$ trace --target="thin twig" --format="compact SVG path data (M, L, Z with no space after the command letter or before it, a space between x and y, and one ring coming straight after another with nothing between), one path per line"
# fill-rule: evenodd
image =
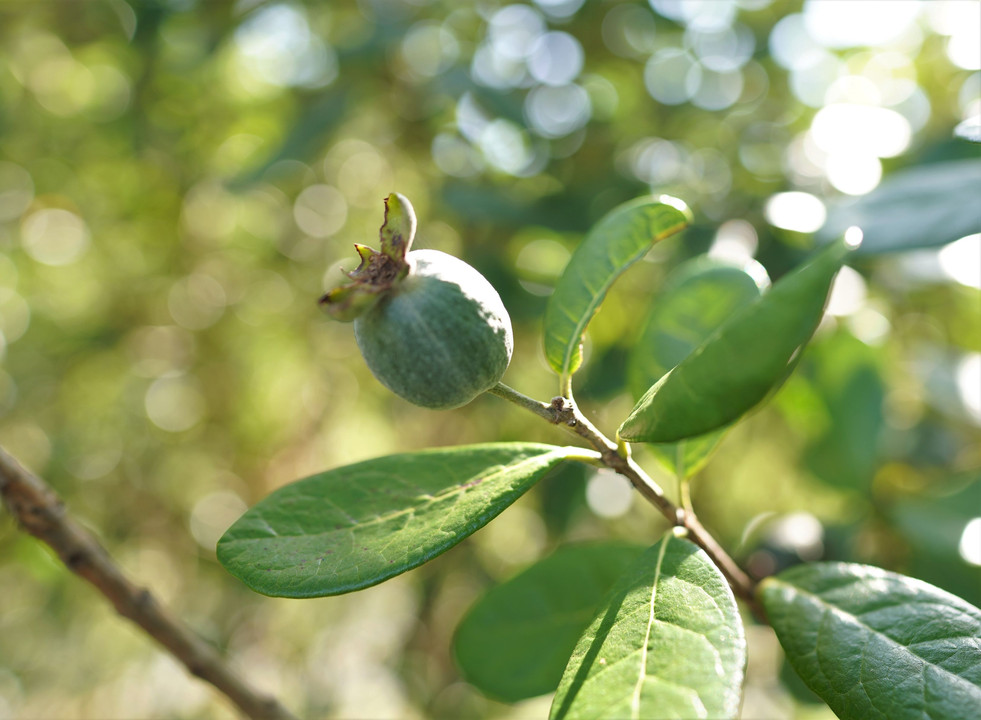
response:
M561 426L583 438L600 453L603 464L627 478L635 488L673 524L686 528L690 540L703 549L727 579L735 594L742 598L760 618L764 616L755 596L755 583L738 565L711 534L703 526L693 512L677 506L666 496L661 488L629 455L624 444L615 443L598 430L579 410L574 401L560 396L552 399L550 404L541 403L499 382L490 392L533 412L553 424Z
M24 468L0 447L0 496L24 530L50 546L70 570L89 582L111 602L118 613L134 622L188 668L190 673L211 684L232 701L246 716L255 720L296 720L294 716L274 698L260 694L232 671L217 651L159 603L147 589L138 586L124 575L95 537L69 516L61 499L43 480Z
M496 395L536 414L552 423L557 422L554 408L547 404L538 401L502 383L498 382L495 386L491 387L487 392Z

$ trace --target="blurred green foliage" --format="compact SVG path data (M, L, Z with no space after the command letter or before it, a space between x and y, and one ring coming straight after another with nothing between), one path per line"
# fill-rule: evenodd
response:
M568 437L490 396L445 414L413 407L384 391L359 359L350 328L323 319L315 301L339 270L356 265L352 242L375 243L383 198L394 189L410 197L420 217L418 245L456 253L497 286L515 324L515 356L505 382L543 400L557 392L541 351L540 324L546 296L575 244L594 221L619 203L650 191L680 196L695 210L695 227L659 246L616 284L590 330L576 395L599 426L612 431L633 405L625 389L626 357L661 279L681 261L707 251L752 254L777 280L811 248L813 202L780 214L779 193L800 190L821 203L874 188L876 175L924 163L978 157L978 146L951 136L958 121L977 111L981 77L971 55L971 2L882 3L830 34L836 2L732 1L457 3L447 0L367 0L327 3L107 0L0 4L0 444L57 487L73 513L95 530L121 564L228 654L248 677L307 717L523 717L546 714L548 701L508 707L486 699L462 681L449 653L455 623L481 591L566 541L604 537L646 543L662 523L610 477L563 470L454 551L403 577L353 596L298 602L257 597L217 567L214 542L245 507L295 478L369 457L424 447L496 440L566 441ZM693 487L702 521L758 573L797 559L846 558L917 576L981 604L977 541L981 455L981 298L976 237L941 249L861 258L798 370L771 405L732 430ZM232 717L229 707L121 620L5 515L0 520L0 717ZM779 683L781 653L769 629L751 631L746 716L816 717ZM870 125L839 127L841 105L874 107ZM896 140L876 155L854 139Z

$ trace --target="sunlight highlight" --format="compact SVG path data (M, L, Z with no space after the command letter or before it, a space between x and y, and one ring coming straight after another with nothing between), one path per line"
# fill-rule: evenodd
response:
M981 517L976 517L969 521L965 527L961 536L959 544L959 553L963 560L972 565L977 566L981 566Z
M975 423L981 424L981 353L969 353L962 357L957 365L956 374L956 381L959 395L964 408Z
M765 206L765 215L768 222L775 227L802 233L810 233L815 232L824 225L827 214L826 209L822 201L815 196L804 192L792 191L776 194L770 197Z
M962 238L947 245L939 250L937 257L941 269L948 277L965 286L981 289L981 233L976 233Z

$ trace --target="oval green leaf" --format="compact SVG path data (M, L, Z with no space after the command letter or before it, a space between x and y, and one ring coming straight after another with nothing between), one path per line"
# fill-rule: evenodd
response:
M553 370L565 379L571 377L581 364L581 343L587 324L599 308L610 286L628 267L643 256L653 244L684 229L691 221L691 212L682 201L662 195L659 199L642 198L620 205L602 218L587 234L572 256L547 303L544 318L544 342L546 358Z
M764 269L753 260L743 268L704 256L700 256L679 265L668 275L628 361L628 385L635 399L639 399L660 378L698 348L726 320L738 310L756 300L769 282ZM677 443L651 445L651 450L658 461L677 477L690 477L702 467L722 438L724 431L717 431L704 436L683 440Z
M621 578L575 648L555 696L550 713L550 720L617 718L733 718L738 714L746 655L744 631L732 592L718 569L697 546L670 533L641 556Z
M934 163L905 169L887 177L875 190L855 200L843 201L831 208L826 222L817 235L822 239L835 238L849 226L856 225L863 229L864 238L860 252L864 254L885 253L940 246L977 232L981 224L981 203L977 202L978 189L981 185L981 158Z
M564 546L509 580L492 588L473 605L458 626L454 640L455 656L466 680L488 695L506 702L514 702L554 691L579 638L620 576L645 551L642 546L619 542L598 542Z
M981 704L981 609L927 583L873 567L844 563L814 563L795 567L762 582L757 592L792 667L804 681L843 720L878 718L893 720L919 719L967 720L976 718Z
M701 435L730 424L759 403L787 377L789 366L820 323L832 282L846 256L857 244L841 239L821 250L812 260L777 282L771 290L730 317L696 350L657 382L638 402L619 430L620 437L631 442L667 443Z
M224 567L258 593L284 597L315 597L345 593L371 586L418 566L449 549L496 517L556 465L568 458L583 459L596 455L583 449L527 443L493 443L392 455L326 471L280 488L247 511L219 540L216 556Z

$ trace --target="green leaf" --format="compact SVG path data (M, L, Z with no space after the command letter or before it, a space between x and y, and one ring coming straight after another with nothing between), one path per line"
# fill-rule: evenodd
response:
M943 245L976 232L981 225L981 203L977 202L978 189L981 185L981 159L969 159L935 163L906 169L889 176L872 192L854 201L846 201L832 207L825 225L817 234L820 239L835 238L849 226L856 225L862 228L864 237L860 253L867 254L894 252Z
M981 704L981 611L961 599L924 582L876 568L848 563L818 563L797 566L761 583L758 595L793 668L842 720L877 718L896 720L931 718L938 720L976 719Z
M787 377L791 363L820 323L832 281L855 243L840 239L820 251L812 260L777 282L772 289L725 321L699 348L663 377L640 399L619 430L620 437L631 442L671 442L700 435L728 425L759 403Z
M581 449L528 443L491 443L386 456L324 472L283 486L246 512L219 540L217 558L228 571L262 594L286 597L315 597L345 593L371 586L418 566L447 550L496 517L556 465L568 458L582 459L595 454Z
M567 666L551 708L550 720L581 718L653 718L734 717L738 714L746 655L744 631L732 592L718 569L697 546L670 533L650 549L623 575L597 616L580 639Z
M514 702L554 691L579 638L620 576L643 553L644 547L620 542L598 542L566 546L507 581L491 589L474 604L458 626L454 641L455 656L466 680L487 694L507 702Z
M601 219L589 232L574 253L548 301L544 317L544 341L546 358L553 370L565 379L571 377L581 363L581 343L587 324L599 308L609 287L633 263L642 257L654 243L680 231L691 221L691 213L682 201L662 195L659 200L640 198L617 207Z
M655 301L639 340L633 348L628 365L628 385L635 399L642 397L652 384L681 362L711 336L714 331L737 310L756 300L768 281L761 266L755 262L743 269L703 255L681 264L666 278L664 286ZM724 431L717 431L705 436L668 444L651 446L654 456L672 473L681 477L687 477L697 472L720 441ZM759 269L751 275L749 269Z
M826 407L826 426L820 434L809 442L803 457L805 466L825 484L868 492L880 463L881 449L880 439L884 425L884 403L886 390L882 376L880 352L843 330L815 344L809 356L811 361L802 373L808 375L813 388Z

